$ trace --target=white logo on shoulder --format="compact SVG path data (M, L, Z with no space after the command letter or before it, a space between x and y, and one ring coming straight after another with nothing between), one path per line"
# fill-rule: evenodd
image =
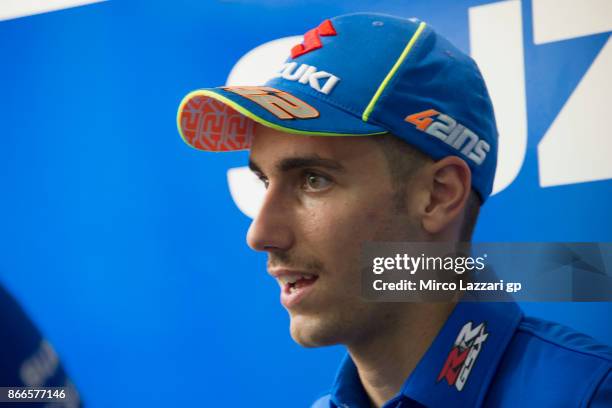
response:
M340 80L338 77L325 71L318 71L316 67L305 64L300 64L298 68L298 62L290 62L284 64L279 72L274 76L293 81L297 81L303 84L309 84L310 87L324 94L329 94Z

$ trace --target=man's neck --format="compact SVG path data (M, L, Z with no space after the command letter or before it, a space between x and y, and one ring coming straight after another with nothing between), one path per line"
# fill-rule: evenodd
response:
M380 407L398 393L405 381L415 368L444 324L455 305L454 303L433 303L431 304L405 304L407 310L398 321L385 327L384 331L375 333L362 341L347 345L349 353L357 368L361 382L370 399L376 407Z

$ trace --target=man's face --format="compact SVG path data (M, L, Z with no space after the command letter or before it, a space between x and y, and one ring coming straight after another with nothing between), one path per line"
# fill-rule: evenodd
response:
M386 159L378 145L369 137L317 137L290 135L258 125L251 150L251 167L267 185L264 202L248 233L247 240L252 249L268 252L268 272L276 277L281 287L281 301L291 315L290 331L294 340L303 346L319 346L342 343L350 344L380 331L401 312L397 304L367 302L360 297L360 259L362 244L367 241L388 241L417 240L422 239L418 221L410 213L410 206L403 212L398 212L394 199L394 190Z

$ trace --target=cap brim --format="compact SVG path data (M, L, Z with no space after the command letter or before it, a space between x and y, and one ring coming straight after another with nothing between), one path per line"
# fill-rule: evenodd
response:
M384 128L364 122L358 117L312 96L265 87L227 87L195 90L183 98L177 113L177 124L180 135L187 144L199 150L212 151L226 151L245 150L250 148L255 123L280 131L295 134L315 136L364 136L388 133Z

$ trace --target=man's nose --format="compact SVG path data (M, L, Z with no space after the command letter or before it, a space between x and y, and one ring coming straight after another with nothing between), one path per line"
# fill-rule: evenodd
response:
M269 187L266 191L262 205L257 215L251 224L247 236L247 243L253 250L260 251L285 251L291 248L294 242L294 236L291 224L291 218L288 197L284 197L282 191Z

